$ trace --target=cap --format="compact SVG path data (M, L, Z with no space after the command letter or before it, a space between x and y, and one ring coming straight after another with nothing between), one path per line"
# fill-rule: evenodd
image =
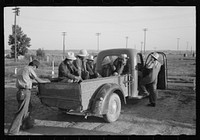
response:
M33 60L32 63L35 67L36 65L36 68L38 68L40 64L41 63L37 60Z

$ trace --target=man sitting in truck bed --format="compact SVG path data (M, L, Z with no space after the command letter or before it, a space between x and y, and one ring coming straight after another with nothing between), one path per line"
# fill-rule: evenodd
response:
M129 67L130 69L128 62L127 64L129 57L126 55L128 54L121 54L113 63L113 64L115 67L114 75L121 75L128 74L130 72Z
M82 79L79 75L78 77L78 71L74 65L73 66L73 61L76 60L76 57L75 57L73 52L68 52L66 56L66 59L62 62L61 63L59 66L58 71L58 79L62 82L67 82L71 83L74 82L78 82L82 81Z
M102 64L102 69L101 76L103 77L107 77L113 75L115 68L111 62L110 57L108 56L106 56L103 61Z

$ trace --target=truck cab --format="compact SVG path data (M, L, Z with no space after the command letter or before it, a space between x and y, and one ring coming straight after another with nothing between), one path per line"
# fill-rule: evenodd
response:
M127 63L129 70L128 74L112 76L84 80L80 83L66 83L58 82L42 83L38 85L38 95L42 103L50 107L55 107L64 112L70 114L85 115L86 118L89 115L98 116L102 116L106 122L113 122L117 120L120 114L121 110L121 104L126 104L127 97L141 99L145 97L145 96L138 95L139 91L138 84L139 77L138 73L142 69L149 58L150 54L147 57L146 62L144 62L142 54L138 52L134 49L124 48L117 49L112 49L104 50L98 53L96 61L96 70L101 76L102 72L102 63L106 57L109 57L112 63L118 57L122 54L126 54L129 58ZM158 89L167 89L167 62L166 55L161 52L157 52L161 55L160 60L162 65L159 73L158 80Z

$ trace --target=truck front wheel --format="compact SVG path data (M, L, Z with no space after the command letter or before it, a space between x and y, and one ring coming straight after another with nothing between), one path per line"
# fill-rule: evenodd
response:
M121 110L121 101L119 97L116 93L112 93L112 94L109 99L108 107L108 111L107 113L103 115L104 120L108 122L113 122L117 120L120 114Z

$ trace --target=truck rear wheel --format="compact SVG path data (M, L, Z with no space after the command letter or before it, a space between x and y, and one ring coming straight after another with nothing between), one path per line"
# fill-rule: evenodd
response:
M112 122L116 121L119 117L121 110L121 101L119 97L116 93L112 93L112 94L109 99L108 110L107 114L104 114L103 116L104 120L108 122Z

